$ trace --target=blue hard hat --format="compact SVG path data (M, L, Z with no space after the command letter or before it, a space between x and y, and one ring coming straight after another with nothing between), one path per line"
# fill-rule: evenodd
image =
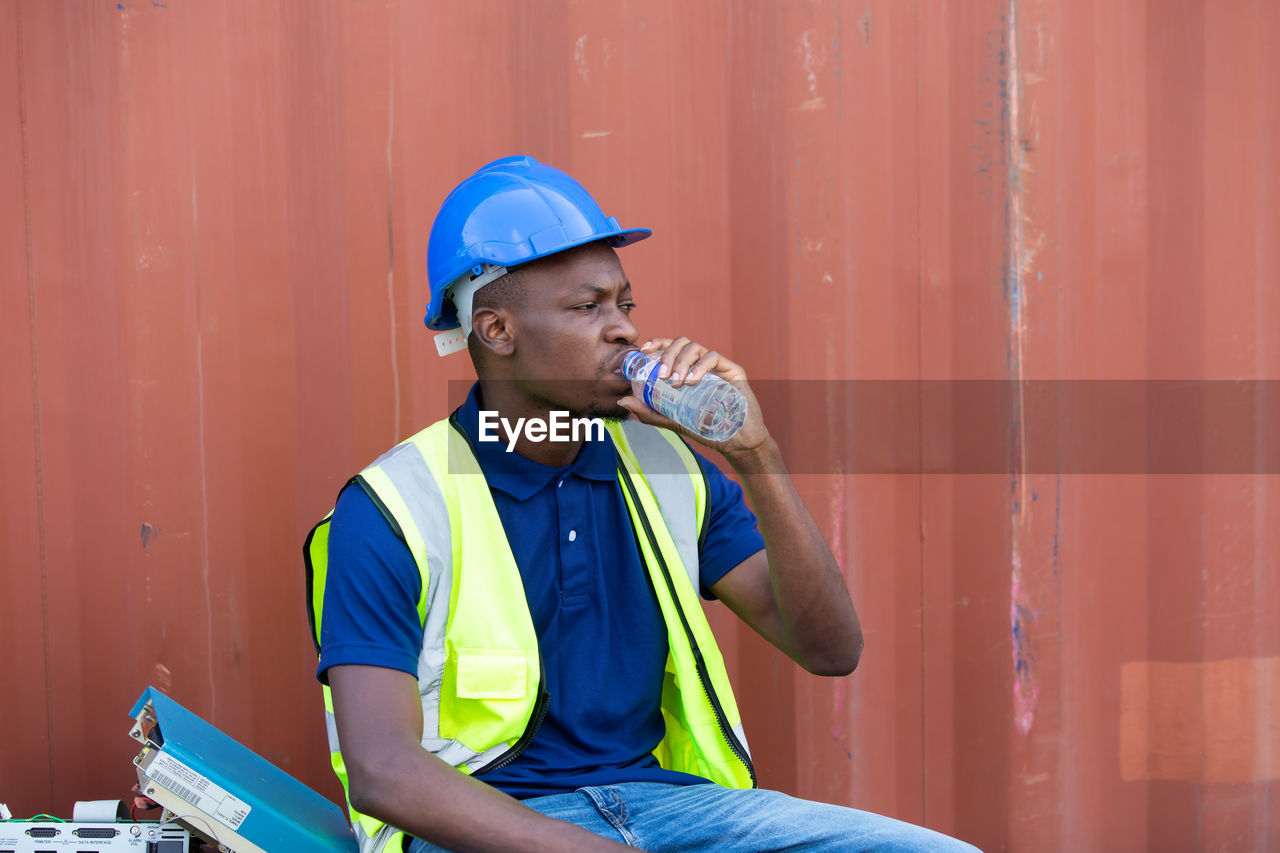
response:
M591 195L570 175L523 155L494 160L461 183L447 197L434 222L429 239L427 266L431 297L425 321L430 329L445 330L459 327L456 307L445 298L447 288L465 274L480 276L486 265L509 268L604 238L617 248L651 236L650 229L621 229L615 217L606 217Z

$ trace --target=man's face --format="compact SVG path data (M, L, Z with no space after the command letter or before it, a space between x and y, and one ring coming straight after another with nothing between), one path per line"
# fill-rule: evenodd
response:
M515 311L514 375L524 395L551 410L567 410L577 416L626 417L628 413L616 401L630 392L630 384L621 373L622 357L637 346L637 332L629 317L633 306L631 288L615 251L605 244L596 243L570 250L535 263L523 272L523 298Z

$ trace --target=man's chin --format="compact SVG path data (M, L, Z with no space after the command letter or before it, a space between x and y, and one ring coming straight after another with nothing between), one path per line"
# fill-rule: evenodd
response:
M610 404L594 402L587 407L586 412L573 412L574 417L598 418L611 423L628 419L631 415L628 410L615 402Z

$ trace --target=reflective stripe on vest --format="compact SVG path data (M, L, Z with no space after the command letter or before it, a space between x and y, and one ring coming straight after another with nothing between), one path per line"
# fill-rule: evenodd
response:
M425 631L417 671L423 710L423 746L464 773L490 769L512 760L530 739L545 712L540 655L522 583L487 484L465 435L448 421L440 421L384 454L356 478L409 548L422 575L422 592L416 605ZM729 787L753 787L754 773L724 664L698 600L698 545L708 513L705 481L695 457L675 434L630 421L607 426L619 454L619 482L667 629L669 650L661 702L667 733L654 752L663 767L702 776ZM309 613L318 653L327 557L327 516L311 533L306 544ZM362 853L399 849L400 831L350 810ZM333 766L346 791L348 785L327 685L324 694Z

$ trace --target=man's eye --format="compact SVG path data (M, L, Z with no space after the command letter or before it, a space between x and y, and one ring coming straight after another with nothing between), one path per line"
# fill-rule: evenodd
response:
M574 306L573 310L584 311L588 311L596 308L599 306L595 303L589 303L585 304Z
M636 307L635 303L631 302L627 302L625 303L621 303L619 306L624 312L629 314Z

